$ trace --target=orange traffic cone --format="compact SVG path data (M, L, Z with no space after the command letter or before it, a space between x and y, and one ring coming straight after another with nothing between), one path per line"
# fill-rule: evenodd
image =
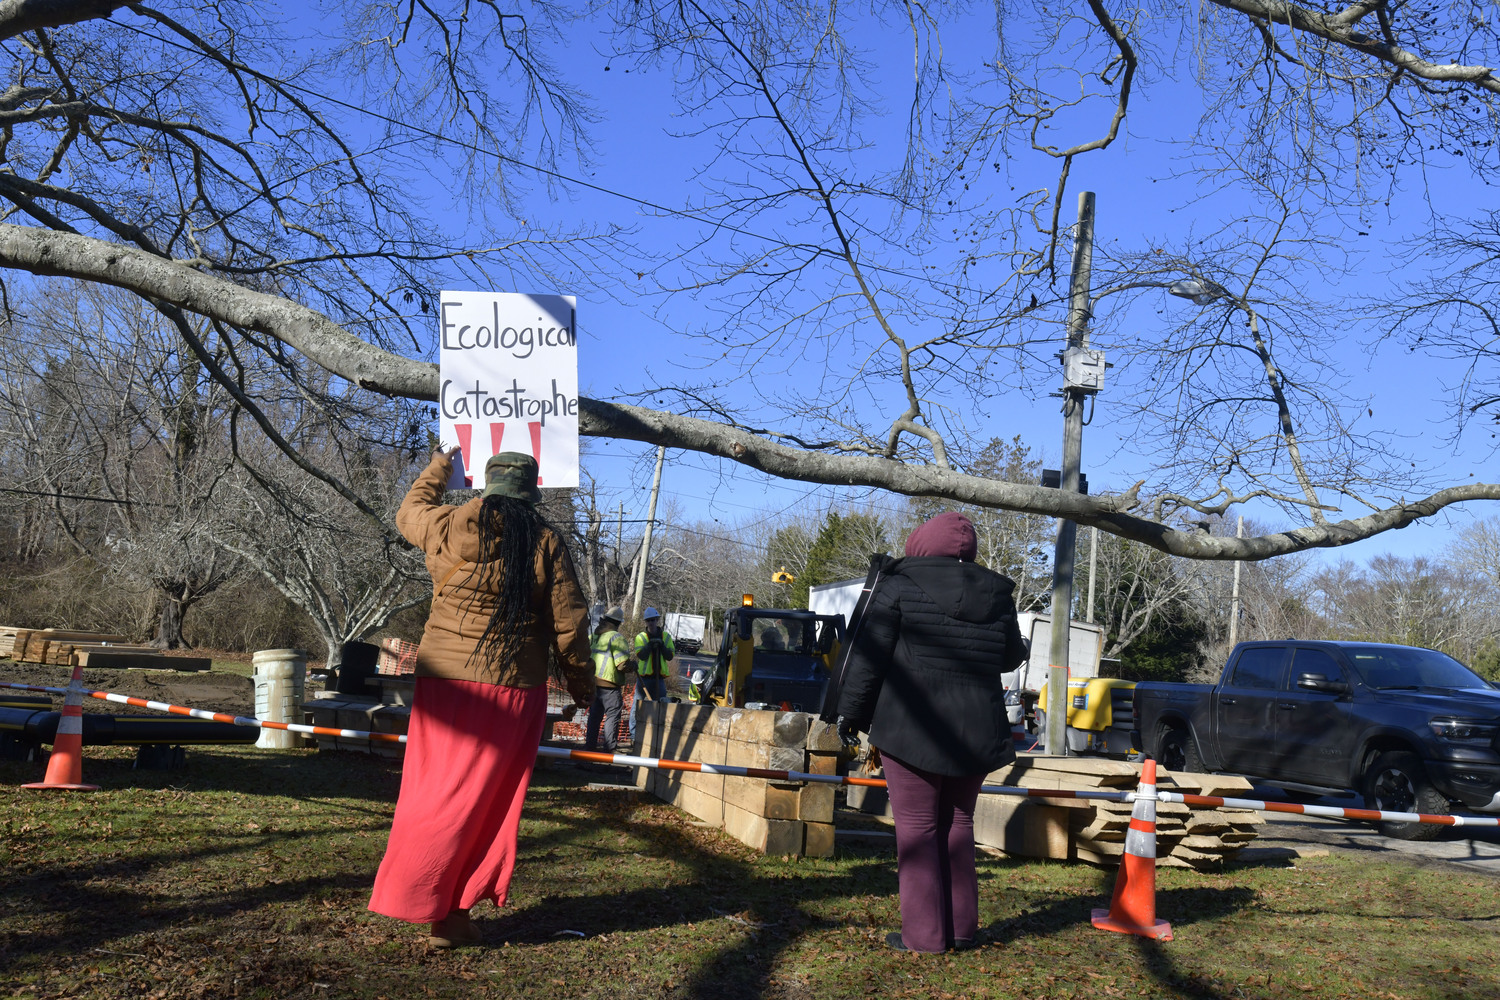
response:
M1092 922L1096 928L1170 941L1173 937L1169 923L1156 919L1155 898L1156 818L1156 761L1148 759L1144 762L1141 780L1134 805L1110 909L1093 909Z
M85 791L98 790L99 786L82 783L82 708L82 666L75 666L56 731L44 781L20 786L29 789L48 789Z

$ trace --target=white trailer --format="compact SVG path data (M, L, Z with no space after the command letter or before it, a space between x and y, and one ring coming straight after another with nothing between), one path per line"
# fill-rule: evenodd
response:
M816 614L827 615L843 614L847 626L851 620L865 581L865 577L812 586L809 590L808 609Z
M664 627L671 635L677 648L688 654L696 654L702 647L706 626L706 617L701 615L672 612L664 615Z
M1006 689L1016 695L1008 700L1010 720L1013 726L1025 719L1030 722L1041 686L1047 682L1049 674L1052 623L1050 615L1029 613L1018 615L1018 623L1023 636L1030 641L1030 652L1027 660L1015 671L1004 675ZM1073 620L1070 627L1068 672L1070 678L1092 678L1098 676L1104 639L1104 628L1100 625Z

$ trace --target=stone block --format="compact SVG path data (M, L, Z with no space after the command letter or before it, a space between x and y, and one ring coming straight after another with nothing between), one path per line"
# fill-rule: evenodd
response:
M653 756L665 759L691 761L712 764L726 764L726 748L727 740L700 732L681 730L667 730L664 734L658 750Z
M772 742L775 747L784 748L794 748L800 751L805 749L812 716L797 712L777 712L773 714L772 733Z
M838 766L841 754L815 751L810 748L807 757L807 769L809 773L832 775L838 774Z
M765 853L769 855L786 855L801 856L804 848L804 840L805 824L796 820L789 821L773 819L766 819L767 829Z
M766 840L769 820L762 815L750 812L725 801L723 805L722 816L723 829L731 836L754 849L764 851L766 847Z
M725 804L759 816L766 816L766 793L767 783L765 779L725 776L722 797ZM795 805L789 818L795 818Z
M672 804L703 822L719 825L723 824L724 814L723 802L721 797L684 785L675 797Z
M981 795L974 817L976 843L996 848L1012 855L1066 860L1070 857L1069 810L1042 804L1038 801Z
M810 823L831 824L833 820L836 786L830 783L809 782L802 787L799 794L797 818Z
M727 740L725 746L725 757L723 763L731 766L757 768L769 768L770 747L766 744L734 740Z
M804 854L808 857L833 857L835 844L835 825L831 822L805 822L804 827Z
M770 745L773 741L776 717L780 713L770 710L735 709L730 721L730 730L728 735L731 740L759 746Z
M803 772L806 767L806 753L799 748L771 747L767 756L767 767L776 770Z
M810 724L805 745L810 752L837 753L842 750L842 742L838 736L835 725L810 717Z
M798 820L801 792L799 787L766 782L764 790L764 814L768 819L791 820Z

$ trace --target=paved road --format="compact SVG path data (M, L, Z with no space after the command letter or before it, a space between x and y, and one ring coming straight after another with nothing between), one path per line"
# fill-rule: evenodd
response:
M1342 852L1394 853L1427 863L1450 863L1482 871L1500 877L1500 828L1444 828L1436 840L1420 842L1404 841L1381 836L1372 824L1312 816L1277 814L1266 814L1268 822L1252 846L1265 847L1315 845ZM1320 798L1315 804L1342 807L1362 807L1363 803L1353 796ZM1278 788L1258 786L1248 797L1282 799Z

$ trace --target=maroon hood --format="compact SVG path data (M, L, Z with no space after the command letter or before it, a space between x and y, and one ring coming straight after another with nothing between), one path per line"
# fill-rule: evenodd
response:
M973 562L977 553L977 538L972 522L964 515L954 512L947 512L936 516L919 526L908 538L905 545L905 555L911 557L924 557L945 556Z

